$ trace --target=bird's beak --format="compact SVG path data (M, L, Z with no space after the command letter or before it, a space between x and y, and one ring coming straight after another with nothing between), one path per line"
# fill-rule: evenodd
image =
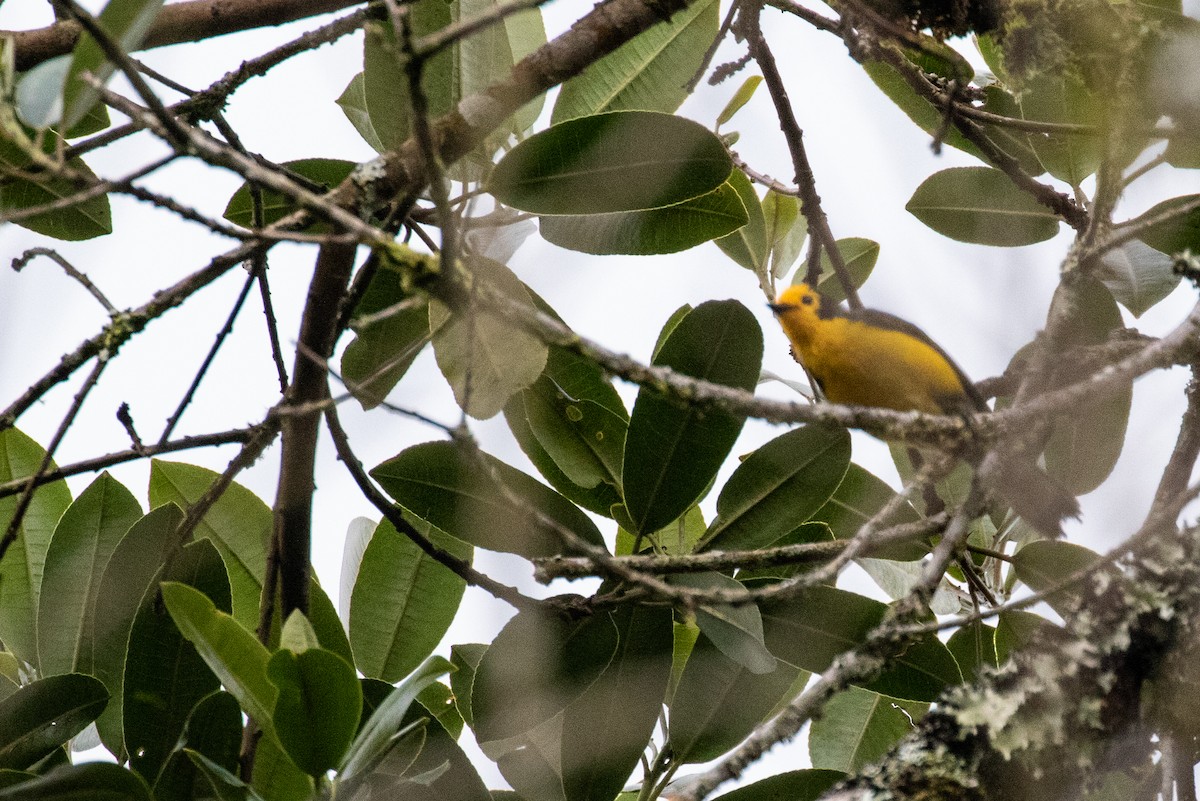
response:
M791 304L784 304L768 303L768 308L770 308L774 314L778 315L795 308L795 306Z

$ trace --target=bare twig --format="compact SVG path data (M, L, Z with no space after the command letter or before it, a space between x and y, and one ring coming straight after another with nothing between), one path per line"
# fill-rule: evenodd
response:
M72 278L81 284L104 308L111 315L117 315L118 311L99 288L88 278L86 274L76 268L56 251L50 248L42 247L36 247L27 250L18 257L13 259L12 264L13 271L19 271L37 256L43 256L55 262Z

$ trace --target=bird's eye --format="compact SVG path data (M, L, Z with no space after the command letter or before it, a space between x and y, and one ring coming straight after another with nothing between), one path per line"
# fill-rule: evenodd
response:
M804 295L800 301L805 305L812 305L814 301L814 297L811 295Z

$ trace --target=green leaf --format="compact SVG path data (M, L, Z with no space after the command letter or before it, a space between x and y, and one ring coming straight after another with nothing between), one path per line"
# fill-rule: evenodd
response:
M473 726L473 716L471 704L472 689L476 671L483 656L489 646L487 644L471 643L469 644L456 644L451 647L451 661L455 668L450 677L450 682L458 710L466 723Z
M694 505L683 514L663 528L642 537L639 553L645 553L654 550L671 555L689 554L695 552L697 544L707 528L702 511L698 505ZM637 536L620 527L617 532L616 555L632 555Z
M29 768L80 732L100 714L108 700L108 693L101 682L92 677L79 674L64 674L41 679L27 684L0 702L0 768L20 770Z
M872 272L879 256L880 245L873 240L861 238L846 238L835 241L853 285L856 289L861 288ZM834 271L832 262L827 251L823 250L820 257L821 271L817 286L818 291L832 302L839 303L846 299L846 293ZM798 275L796 280L802 280L803 276Z
M1114 298L1129 310L1135 317L1139 317L1146 311L1168 296L1179 284L1181 277L1173 271L1171 258L1140 241L1134 240L1107 252L1100 258L1099 269L1092 274L1110 291Z
M943 170L932 175L920 185L905 208L932 229L952 239L968 243L1009 247L1033 244L1052 238L1058 231L1059 219L1053 212L1014 186L1009 178L1001 171L985 167L965 167Z
M337 186L348 177L356 166L355 162L335 159L309 158L286 162L281 165L308 182L327 191ZM230 198L223 213L226 220L246 228L256 228L251 188L248 183L243 183ZM262 220L260 226L269 225L302 208L293 201L274 190L262 188ZM327 230L328 224L317 223L305 230Z
M775 707L804 672L779 659L773 672L757 676L721 652L706 635L701 634L692 649L670 703L669 743L677 760L688 763L700 763L716 758L743 740Z
M862 643L883 621L887 613L887 605L863 596L826 586L815 586L788 600L761 603L767 647L780 659L816 673L824 672L837 656ZM945 687L961 683L961 673L952 655L935 636L929 635L921 639L894 658L883 674L866 685L867 689L894 697L919 701L933 701Z
M775 671L777 661L764 645L762 620L758 608L753 604L733 605L729 604L703 603L696 608L696 622L700 630L722 653L757 676ZM670 584L704 590L745 590L744 586L737 580L716 572L679 575L670 576Z
M1151 208L1137 219L1152 219L1169 213L1173 210L1179 211L1169 219L1148 228L1138 238L1156 250L1171 255L1190 249L1193 253L1200 253L1200 195L1186 195L1164 201ZM1183 212L1186 207L1191 207L1191 211Z
M337 105L341 108L346 117L367 144L378 153L382 153L387 149L375 129L370 116L367 104L365 73L360 72L354 76L336 101Z
M365 779L395 744L395 736L401 729L403 719L412 703L423 689L454 667L442 657L433 656L428 659L394 689L371 715L353 740L344 757L339 771L338 782L348 798L352 797L354 787Z
M92 628L86 630L80 645L80 663L104 683L113 700L96 722L100 738L115 756L124 753L123 718L123 687L130 632L149 588L176 541L176 530L184 515L173 503L154 509L135 523L118 543L108 561L97 589Z
M273 713L274 729L287 754L299 768L314 777L320 777L339 764L357 730L362 706L362 693L353 667L336 654L317 647L297 653L282 647L272 655L267 666L267 676L278 692Z
M764 270L769 253L766 222L761 203L749 178L740 170L734 170L730 175L728 182L736 191L748 215L748 222L736 231L716 240L716 244L724 253L741 266L757 273Z
M254 493L236 483L231 483L208 511L196 530L194 535L211 539L220 553L228 571L233 595L233 615L243 627L254 631L258 623L262 578L265 574L267 550L273 523L272 511ZM151 507L173 502L184 510L200 499L219 478L219 474L197 466L154 459L151 469L149 492Z
M743 786L717 797L716 801L777 801L782 798L791 801L814 801L838 781L846 776L839 771L812 769L784 772Z
M850 459L850 436L844 428L811 425L797 428L780 436L757 449L739 465L722 490L717 503L717 516L703 538L701 548L713 550L752 550L762 547L799 526L829 501L845 475Z
M199 701L189 716L184 731L165 765L156 778L152 790L157 801L192 801L196 794L197 784L205 781L196 760L199 756L226 771L237 770L242 732L242 712L233 696L220 690Z
M970 681L978 677L985 667L996 667L998 663L996 655L995 628L980 622L974 622L961 627L952 634L946 644L958 663L965 679Z
M727 182L711 192L673 205L653 209L588 215L547 216L540 219L540 231L544 239L565 249L597 255L654 255L678 252L726 235L745 227L750 219L743 201L732 183Z
M158 600L157 583L151 583L130 629L121 698L124 746L130 766L149 782L153 782L179 741L193 708L204 698L220 688L218 679L206 666L193 646L184 640L166 610ZM223 562L211 542L201 540L187 545L161 572L161 580L182 582L200 591L226 611L230 604L230 589Z
M1054 73L1045 72L1024 83L1018 103L1022 115L1025 119L1043 122L1089 125L1101 130L1107 126L1102 107L1104 101L1089 91L1080 78L1063 71ZM1103 145L1102 137L1089 134L1030 134L1027 141L1049 174L1075 187L1098 169L1102 155ZM1129 146L1137 138L1131 136Z
M731 120L752 97L764 79L759 75L751 75L745 79L741 85L731 98L717 118L716 127L719 128Z
M1016 577L1036 592L1045 591L1073 574L1091 566L1104 558L1092 550L1071 543L1043 540L1029 543L1014 554L1012 562ZM1049 596L1046 601L1053 609L1061 614L1073 611L1080 594L1080 587L1067 587ZM1117 575L1110 569L1104 569L1112 579Z
M103 50L90 34L83 33L74 49L71 64L64 87L61 127L68 130L83 119L100 98L99 90L83 80L82 76L87 73L102 83L106 82L116 69L115 65L108 62ZM163 0L110 0L97 18L98 23L122 51L127 53L138 50L163 4Z
M36 635L36 614L39 602L44 564L50 541L59 519L71 503L71 496L64 481L57 481L37 488L17 531L17 536L0 562L0 642L20 659L36 666L38 655ZM31 476L40 469L45 452L38 444L17 429L0 430L0 483ZM0 499L0 531L7 531L17 508L18 494ZM55 470L55 465L52 461L46 469Z
M217 763L201 753L190 749L185 752L199 770L206 778L213 790L214 796L219 801L261 801L261 797L248 785L226 767Z
M497 166L487 187L501 203L536 214L592 214L662 208L712 192L729 178L732 162L719 138L695 122L667 114L644 111L620 111L569 120L536 134L512 149Z
M628 429L622 472L625 501L633 533L646 534L658 530L685 512L703 495L739 434L745 418L720 410L683 406L645 387L639 391ZM654 365L667 366L681 374L751 391L757 382L762 356L762 332L752 314L737 301L708 301L687 314L673 329L654 358Z
M870 61L863 64L864 70L880 90L890 99L919 127L932 136L942 134L942 142L985 161L983 154L953 126L946 128L944 111L916 93L896 69L885 62Z
M39 662L42 676L78 671L91 672L90 642L95 603L104 569L117 544L127 531L143 514L133 494L106 471L94 480L67 509L59 521L47 550L37 617ZM89 645L86 654L81 651L83 642Z
M439 301L431 301L429 308L429 319L435 356L439 367L454 391L459 406L476 419L487 419L497 414L515 393L533 384L542 372L547 362L549 348L539 338L500 315L472 307L454 314ZM475 256L468 261L475 280L483 283L490 289L526 306L532 306L531 297L519 279L503 264Z
M702 67L704 54L717 34L719 19L719 3L714 0L701 0L676 13L668 20L649 28L563 84L551 118L551 123L607 112L626 110L644 110L673 113L688 96L686 85Z
M800 212L798 199L793 196L780 194L773 190L768 190L762 201L762 206L766 227L766 235L771 253L771 274L776 278L782 278L799 257L807 237L807 222Z
M152 801L152 797L145 783L133 773L115 764L100 762L91 762L78 765L64 765L36 778L0 789L0 799L18 799L22 801L76 801L81 798L96 801Z
M349 626L356 667L366 676L393 683L407 675L431 654L444 635L458 610L466 585L465 581L428 555L385 520L376 529L363 555L350 601ZM438 547L468 561L472 554L472 548L436 529L427 532Z
M618 636L618 646L611 660L593 684L565 710L561 751L563 784L567 801L611 801L626 783L643 754L659 719L671 669L673 648L672 613L665 607L625 604L606 614L615 626Z
M385 260L371 281L351 323L356 335L346 348L341 358L342 378L347 388L365 409L371 409L383 402L431 339L428 300L405 291L400 273ZM369 324L360 322L368 316L380 313L390 310L383 318Z
M553 718L583 694L611 663L618 648L618 629L609 613L598 613L580 620L568 620L551 611L535 608L520 611L499 633L479 663L472 688L471 707L477 741L483 743L497 741L523 734Z
M440 441L416 445L374 468L370 473L391 497L413 514L452 536L480 547L532 557L553 555L563 552L563 545L557 533L537 517L541 514L596 546L603 546L603 540L596 526L581 510L533 478L482 452L473 453L451 442ZM503 488L495 482L497 478L504 483Z
M427 686L419 695L417 700L422 708L421 714L427 712L431 714L445 730L448 735L455 740L461 735L465 722L458 711L453 690L446 684L438 682Z
M354 659L347 634L333 602L318 583L315 573L310 573L308 621L315 633L320 646L340 656L353 665ZM282 613L278 606L276 612L276 620Z
M21 211L72 197L80 191L80 186L71 180L51 174L41 169L31 169L32 161L15 144L0 135L0 163L25 174L6 174L0 181L0 213ZM15 221L15 224L46 236L65 241L81 241L112 233L111 208L107 194L101 194L64 208L38 214ZM99 180L87 165L79 157L66 161L66 167L79 173L86 179Z
M1002 666L1015 651L1044 640L1047 636L1053 637L1057 628L1044 618L1032 613L1018 610L1000 613L997 624L995 642L998 661Z
M262 737L258 742L253 766L252 783L253 791L265 801L313 801L315 784L311 776L299 769L287 755L275 736Z
M161 586L163 600L180 631L195 647L208 666L218 677L223 685L238 701L241 706L270 737L274 737L272 718L277 692L267 675L267 667L270 654L251 632L243 627L232 617L216 609L212 601L198 591L184 584L164 582Z
M851 463L836 490L828 502L810 517L810 521L826 523L835 539L849 539L855 536L860 528L886 505L897 494L886 483L857 464ZM876 558L910 561L922 558L928 549L918 542L903 542L870 549L869 554ZM910 504L905 503L892 519L897 524L918 521L920 517Z
M882 758L901 738L912 731L916 722L928 711L929 705L891 698L858 688L853 687L836 695L826 704L820 717L813 721L809 734L809 753L814 767L854 773Z
M1132 400L1132 386L1126 386L1116 391L1076 405L1071 414L1057 419L1045 449L1046 468L1048 473L1074 495L1084 494L1097 488L1110 474L1122 452ZM1124 330L1121 314L1111 294L1098 281L1090 280L1078 285L1075 296L1078 308L1068 329L1061 334L1062 347L1067 348L1104 343L1113 331ZM1064 383L1074 376L1064 375L1058 378ZM1058 296L1053 303L1062 303Z

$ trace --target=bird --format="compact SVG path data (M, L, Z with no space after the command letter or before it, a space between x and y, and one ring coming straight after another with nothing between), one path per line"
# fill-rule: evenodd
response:
M806 283L796 283L784 289L770 306L791 344L793 356L807 370L821 397L830 402L896 410L961 416L969 422L972 413L989 411L986 402L973 383L948 354L918 327L890 313L872 309L845 309ZM1010 455L1001 461L994 477L997 491L1023 520L1051 538L1062 536L1062 520L1080 515L1077 499L1032 460Z

